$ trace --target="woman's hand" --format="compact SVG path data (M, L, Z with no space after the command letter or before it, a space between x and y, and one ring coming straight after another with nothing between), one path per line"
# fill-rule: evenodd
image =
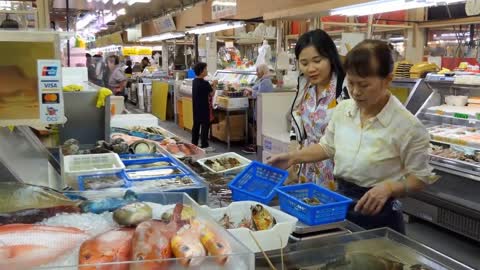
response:
M281 169L285 170L294 165L293 159L289 153L282 153L284 154L275 155L271 157L267 160L267 164Z
M389 186L389 183L384 183L376 186L371 189L366 193L364 195L357 203L354 210L364 215L369 215L371 216L376 215L381 212L386 202L392 195L392 190Z

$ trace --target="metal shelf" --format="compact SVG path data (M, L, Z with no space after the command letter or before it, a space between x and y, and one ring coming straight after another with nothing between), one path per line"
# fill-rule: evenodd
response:
M437 117L452 119L458 120L469 121L469 123L475 123L480 122L480 120L476 119L468 118L469 119L461 118L449 115L442 115L433 113L425 112L424 115L432 116Z
M432 142L442 144L453 146L459 146L459 147L471 149L476 151L480 151L480 148L473 147L471 146L458 144L444 141L435 140L431 139L430 142Z

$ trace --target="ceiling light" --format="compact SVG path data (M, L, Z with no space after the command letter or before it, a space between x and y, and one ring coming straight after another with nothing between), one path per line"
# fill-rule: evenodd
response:
M382 13L404 10L433 6L441 4L449 4L458 2L462 2L464 0L380 0L376 1L360 4L347 6L345 7L333 9L330 13L330 15L358 16L368 15Z
M151 1L149 0L127 0L127 4L130 5L132 5L136 3L148 3Z
M118 16L126 15L126 11L125 8L122 8L120 9L116 12Z
M215 0L215 1L212 2L212 6L237 6L237 5L236 1L227 2Z
M88 14L84 16L76 22L76 29L77 31L82 29L84 28L92 22L96 20L97 16L92 14Z
M216 32L231 29L237 28L245 26L245 23L240 21L231 21L233 22L229 22L210 24L193 28L187 31L187 33L192 34L204 34Z
M139 41L142 42L150 42L161 41L165 40L172 39L180 38L185 36L185 33L181 32L168 32L166 33L165 33L157 35L145 37L140 38Z

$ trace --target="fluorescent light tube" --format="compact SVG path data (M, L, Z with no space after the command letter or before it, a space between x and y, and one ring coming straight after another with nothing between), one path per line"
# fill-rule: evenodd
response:
M161 41L165 40L172 39L180 38L185 36L185 33L181 32L168 32L166 33L165 33L157 35L145 37L140 38L139 41L142 42L150 42Z
M245 23L240 21L232 21L234 22L229 22L210 24L202 26L201 26L188 30L187 33L192 34L204 34L216 32L231 29L237 28L245 26Z
M148 3L152 0L127 0L127 4L130 5L132 5L136 3Z
M463 0L421 0L379 0L377 1L369 2L361 4L347 6L345 7L333 9L330 13L332 15L357 16L361 16L382 13L404 10L427 7L442 4L449 4L458 2L462 2Z

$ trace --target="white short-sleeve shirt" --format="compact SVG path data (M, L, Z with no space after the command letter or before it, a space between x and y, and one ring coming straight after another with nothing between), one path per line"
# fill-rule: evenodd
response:
M347 100L340 103L334 112L331 120L320 143L329 156L335 159L334 176L364 187L371 187L386 180L399 181L409 174L415 175L421 180L427 183L431 183L438 179L433 172L432 167L428 164L429 135L423 124L404 107L394 96L390 95L389 101L378 115L368 120L362 129L359 110L354 100Z

